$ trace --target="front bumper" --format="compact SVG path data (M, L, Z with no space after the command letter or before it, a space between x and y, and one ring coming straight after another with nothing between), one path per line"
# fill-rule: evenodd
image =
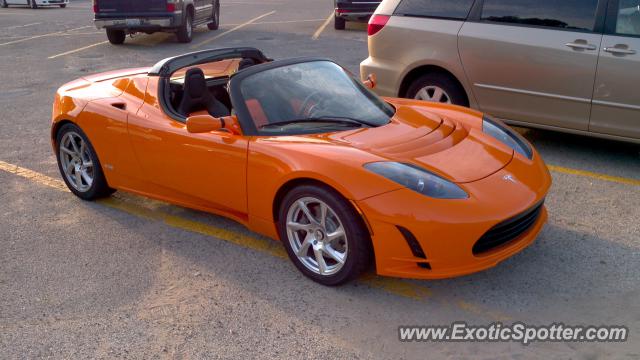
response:
M69 0L37 0L36 3L39 6L50 6L65 5L69 4Z
M94 22L96 28L101 29L106 28L139 30L159 28L170 28L178 26L178 23L172 18L118 18L114 19L95 19Z
M431 199L407 189L402 189L356 202L364 213L372 232L372 238L378 275L422 279L448 278L477 272L494 266L524 249L532 243L542 229L547 219L547 208L542 208L536 221L525 231L510 241L480 254L474 255L472 250L475 243L494 226L528 210L543 201L551 184L551 176L536 152L533 161L518 157L501 170L481 180L461 185L471 196L466 200L445 200ZM421 247L426 258L417 257L399 227L409 230ZM508 174L515 182L505 180Z

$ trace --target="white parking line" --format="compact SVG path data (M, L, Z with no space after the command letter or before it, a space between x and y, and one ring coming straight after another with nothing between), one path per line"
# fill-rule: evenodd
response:
M60 34L67 32L83 29L92 27L90 26L84 26L82 27L81 27L65 30L55 32L51 33L33 36L21 39L3 43L0 43L0 47L1 46L9 45L26 41L41 38L50 36Z
M21 25L17 25L4 28L7 30L12 29L22 28L42 24L41 22L36 22L38 23L32 23Z
M313 35L312 38L312 40L317 40L321 34L326 28L334 17L334 13L332 12L322 25L319 27Z
M218 35L191 46L190 48L193 49L197 48L203 45L207 44L228 34L236 31L261 19L277 12L272 10L271 12L266 13L252 19L246 22L232 28Z
M48 59L53 59L67 55L75 53L91 48L105 44L106 44L110 41L107 41L109 40L105 41L93 44L80 48L72 50L62 53L54 55L48 57Z

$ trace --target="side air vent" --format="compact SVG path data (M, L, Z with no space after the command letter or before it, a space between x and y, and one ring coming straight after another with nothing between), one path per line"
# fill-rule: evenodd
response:
M401 226L396 226L405 239L414 257L423 259L427 259L426 255L424 251L415 237L409 230ZM416 264L422 268L431 269L430 263L420 262Z

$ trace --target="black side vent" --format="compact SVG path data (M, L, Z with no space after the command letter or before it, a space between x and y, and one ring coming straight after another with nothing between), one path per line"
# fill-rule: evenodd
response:
M413 234L407 229L401 226L396 226L401 233L405 239L412 253L415 257L423 259L427 259L426 255L423 250L419 243ZM427 269L432 269L429 263L420 262L416 264L420 267Z

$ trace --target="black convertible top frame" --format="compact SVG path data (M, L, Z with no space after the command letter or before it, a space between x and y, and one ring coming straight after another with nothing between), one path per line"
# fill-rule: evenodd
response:
M268 58L258 49L249 47L241 47L239 48L226 48L198 51L164 59L155 64L147 74L153 76L167 77L179 69L200 64L235 58L248 58L252 59L258 63L262 63L274 61Z

